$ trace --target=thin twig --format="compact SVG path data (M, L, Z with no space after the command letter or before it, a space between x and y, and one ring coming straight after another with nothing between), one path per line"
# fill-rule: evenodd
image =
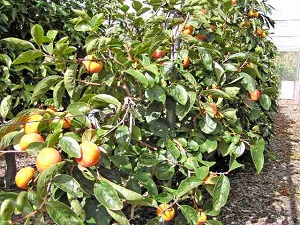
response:
M134 140L143 146L156 151L159 149L155 147L144 142L139 140Z
M26 153L26 151L12 150L0 150L0 153L6 154L7 153L22 153L22 154Z

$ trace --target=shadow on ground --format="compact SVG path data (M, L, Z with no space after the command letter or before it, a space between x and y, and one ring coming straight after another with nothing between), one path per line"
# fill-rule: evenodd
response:
M256 173L253 164L248 162L244 170L238 171L230 175L231 183L231 190L229 199L227 204L224 208L219 218L225 225L234 224L244 225L253 224L259 225L268 224L277 225L281 224L288 225L293 224L297 225L300 224L299 208L300 164L300 106L291 101L284 101L279 101L280 109L275 119L275 132L276 136L271 140L270 149L266 153L264 170L259 174Z

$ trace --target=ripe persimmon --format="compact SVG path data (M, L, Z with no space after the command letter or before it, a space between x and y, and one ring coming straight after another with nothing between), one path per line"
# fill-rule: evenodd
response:
M267 36L265 32L262 32L260 36L262 37L260 38L265 38Z
M99 162L100 158L100 152L99 147L94 143L89 141L85 141L80 144L81 152L81 156L80 158L76 158L76 160L81 166L86 167L91 167L95 165Z
M207 40L207 36L206 35L202 35L198 33L195 37L201 41L206 42Z
M74 116L72 115L74 114L68 113L62 118L58 117L58 116L53 119L53 122L56 123L60 121L61 120L63 120L63 128L65 128L65 129L70 127L71 123L72 120Z
M93 61L94 57L92 55L88 55L84 58L83 63L83 64L86 68L88 72L93 73L98 73L102 71L103 67L103 62L101 61Z
M260 14L258 11L254 11L253 13L253 17L256 18L257 18L261 15Z
M62 161L62 158L60 152L53 148L43 148L38 154L36 158L36 165L39 172L43 172L46 169Z
M206 14L207 13L207 9L201 9L198 11L202 14Z
M157 216L158 216L162 217L163 221L170 221L174 218L175 214L175 209L169 205L165 203L159 205L156 212Z
M253 10L249 9L251 10L248 10L247 16L250 17L250 18L254 16L254 14Z
M254 92L250 92L249 94L250 96L250 100L254 101L258 101L260 97L260 93L261 94L259 90L257 88Z
M44 142L44 138L39 134L35 133L29 133L27 134L26 134L21 137L19 145L21 150L26 151L29 145L30 144L34 142Z
M231 5L233 6L237 4L238 0L231 0Z
M187 55L183 60L183 67L186 68L189 66L190 62L190 59Z
M213 111L213 113L215 116L218 112L218 109L216 104L215 103L211 103L210 105Z
M156 60L163 57L164 55L164 51L159 49L156 49L153 53L153 55L152 55L154 59L155 60Z
M262 36L261 35L263 32L264 31L260 28L259 27L256 31L256 33L258 36Z
M38 127L40 123L41 119L42 121L43 116L36 114L31 116L26 120L26 124L24 126L24 130L26 134L31 133L38 133Z
M192 25L188 24L187 23L181 31L182 34L187 34L191 35L193 33L194 29L194 27Z
M204 225L207 220L207 215L205 213L200 210L198 213L198 216L197 225Z
M35 172L35 169L31 167L25 167L21 169L16 173L15 180L16 186L22 189L26 189L28 188L28 184L33 177Z

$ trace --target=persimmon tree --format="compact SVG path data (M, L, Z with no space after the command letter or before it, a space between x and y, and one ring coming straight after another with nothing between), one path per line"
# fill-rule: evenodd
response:
M44 76L30 92L30 103L34 108L21 111L18 115L0 127L0 145L4 152L13 147L18 154L28 154L35 157L46 148L58 149L57 163L37 172L29 184L20 186L28 188L20 193L0 192L1 216L3 223L9 224L14 213L21 214L21 220L28 222L32 220L43 221L44 211L58 224L74 223L79 224L111 224L115 221L122 225L129 224L134 220L136 209L143 206L145 210L157 210L157 216L143 222L150 225L172 220L177 224L222 224L215 218L226 203L230 189L229 172L243 167L238 158L249 151L258 173L262 171L264 161L264 152L272 132L272 118L277 108L276 103L278 79L274 72L275 47L268 36L268 28L274 24L268 16L271 7L264 2L259 3L255 0L223 1L206 0L168 1L149 0L146 5L134 0L131 7L121 1L102 1L110 7L99 8L99 12L91 15L82 10L74 10L74 16L71 20L76 31L86 34L84 52L71 45L67 37L57 38L57 30L46 30L39 24L32 25L30 41L13 38L5 38L1 42L19 49L20 54L10 57L9 69L19 66L43 67ZM29 126L28 133L32 133L30 123L38 122L36 133L41 134L45 141L28 143L25 149L20 150L20 140L27 132L23 125ZM2 99L1 112L8 112L14 104ZM260 94L256 100L251 97L257 89ZM28 121L36 115L43 116L37 121ZM40 104L49 106L43 109L37 108ZM92 157L91 163L80 163ZM92 152L82 146L92 146ZM248 14L250 10L256 12L255 16ZM51 159L51 154L47 154L46 160Z

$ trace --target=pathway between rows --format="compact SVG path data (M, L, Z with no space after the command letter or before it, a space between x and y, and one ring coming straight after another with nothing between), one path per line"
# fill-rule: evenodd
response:
M261 173L257 174L252 164L246 165L245 170L235 173L231 178L231 191L228 204L222 212L221 219L225 225L235 224L242 225L247 225L251 224L260 225L268 224L275 225L300 225L300 131L300 105L288 100L279 100L279 112L275 118L275 132L276 136L272 139L270 146L271 150L266 153L265 166Z

